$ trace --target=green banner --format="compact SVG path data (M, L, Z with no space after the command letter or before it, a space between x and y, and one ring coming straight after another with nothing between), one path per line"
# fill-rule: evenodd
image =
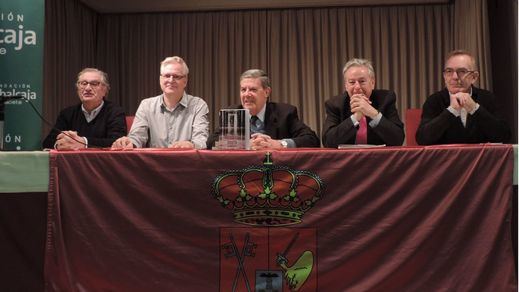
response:
M40 112L42 107L43 81L43 45L45 0L8 0L0 2L0 101L16 96L22 97L22 99L13 99L5 102L4 114L3 145L3 150L35 150L41 148L41 121L29 102Z

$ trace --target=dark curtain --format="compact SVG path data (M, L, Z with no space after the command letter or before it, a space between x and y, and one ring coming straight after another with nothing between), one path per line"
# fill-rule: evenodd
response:
M141 99L159 94L159 62L167 56L178 55L186 60L190 68L188 92L204 98L209 105L211 117L211 128L215 123L219 109L239 101L238 80L241 73L247 69L258 67L267 71L271 78L273 89L272 100L290 103L298 107L301 118L319 134L325 117L324 101L342 91L342 65L352 57L370 58L374 63L377 79L376 87L391 89L398 93L397 106L403 121L406 109L421 107L427 96L443 87L442 70L445 54L456 47L466 49L476 54L481 72L480 87L492 90L492 74L505 67L517 77L517 67L491 58L490 51L496 56L494 48L504 42L517 59L517 44L504 36L498 45L490 42L488 19L496 16L488 16L486 0L460 0L440 5L400 5L369 7L339 7L196 12L117 14L99 14L86 7L77 0L46 0L44 103L44 116L53 122L60 109L77 102L74 84L77 72L87 66L96 66L108 73L112 87L108 98L122 105L128 115L134 115ZM507 99L507 118L511 126L517 124L516 107L508 106L517 101L517 95L503 94L498 90L499 97ZM511 89L517 78L499 88Z
M75 87L77 75L84 67L96 67L96 31L98 14L77 1L61 0L45 0L45 9L44 71L44 92L43 109L44 117L53 125L60 110L66 107L79 102ZM43 139L50 129L48 125L43 126Z
M504 114L507 121L512 129L512 139L513 143L517 143L518 123L518 76L517 72L518 64L518 50L517 46L518 40L518 19L517 15L518 11L518 5L517 0L504 0L502 1L488 1L490 30L490 35L492 47L492 65L494 91L498 99L498 104Z

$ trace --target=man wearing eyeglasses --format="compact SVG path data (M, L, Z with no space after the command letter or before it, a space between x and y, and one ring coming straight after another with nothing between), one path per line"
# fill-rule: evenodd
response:
M145 147L156 148L171 148L202 149L206 148L206 142L209 134L208 107L203 99L188 94L184 91L188 81L189 68L182 58L176 56L166 58L161 62L160 73L160 84L163 94L142 100L138 108L130 131L127 137L122 137L113 143L112 148L141 148Z
M61 111L53 128L45 139L42 144L43 148L52 148L60 150L76 150L91 147L109 147L116 139L125 135L127 131L125 120L125 114L122 108L105 99L110 87L108 82L108 78L106 73L95 68L84 68L78 75L76 86L81 103L67 108Z
M416 134L416 140L420 145L443 144L472 143L499 142L506 143L510 137L510 129L498 113L495 103L495 96L490 92L473 86L479 76L474 58L468 51L457 50L452 52L447 56L443 73L446 88L429 96L423 105L422 118Z

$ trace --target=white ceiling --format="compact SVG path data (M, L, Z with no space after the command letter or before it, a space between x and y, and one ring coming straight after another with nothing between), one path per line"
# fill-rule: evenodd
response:
M409 4L419 4L446 3L450 0L181 0L183 1L175 0L79 0L97 12L104 13L126 13L149 12L197 11L212 10L260 9L277 8L325 7L336 6L361 6L384 5Z

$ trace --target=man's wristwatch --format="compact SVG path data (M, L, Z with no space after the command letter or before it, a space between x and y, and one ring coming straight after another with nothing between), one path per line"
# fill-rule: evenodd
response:
M288 144L287 141L283 140L280 140L280 144L281 144L283 148L288 148Z

